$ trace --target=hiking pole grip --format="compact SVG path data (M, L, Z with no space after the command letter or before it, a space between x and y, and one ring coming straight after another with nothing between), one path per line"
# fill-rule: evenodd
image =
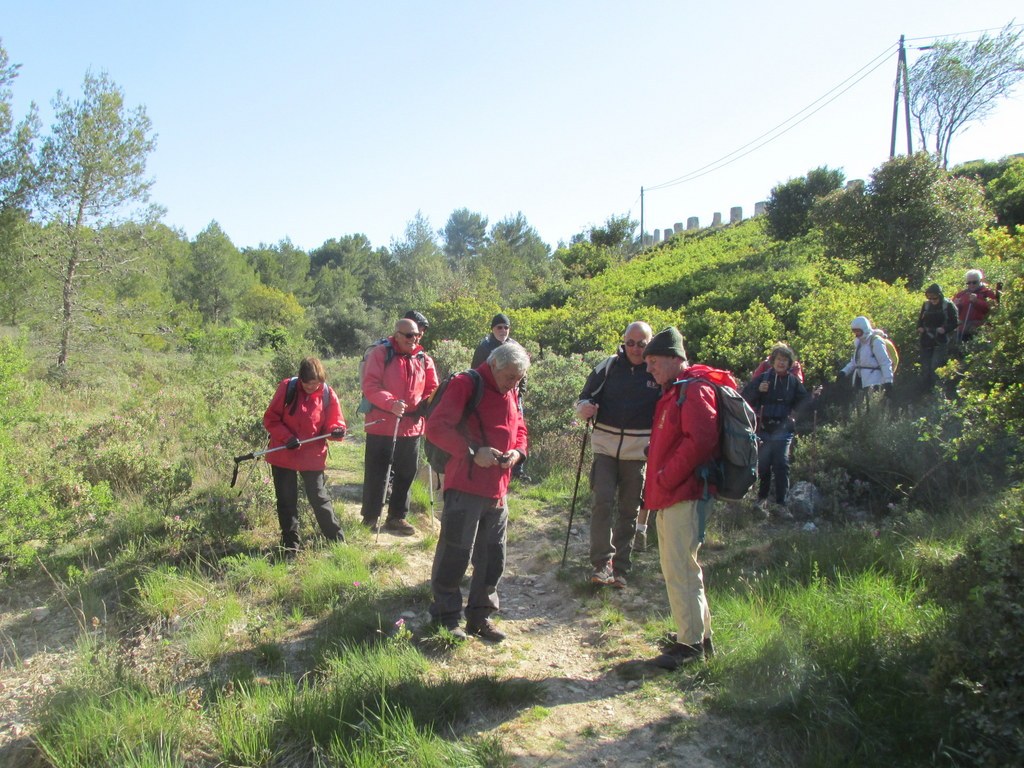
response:
M591 424L589 418L585 425L585 429L581 444L581 448L575 482L570 514L562 556L561 567L564 568L566 563L567 553L577 499L580 480L585 454L586 446Z

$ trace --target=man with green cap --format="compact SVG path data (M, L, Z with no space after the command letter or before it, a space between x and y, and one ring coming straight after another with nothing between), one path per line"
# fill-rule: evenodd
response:
M709 466L719 451L719 436L716 388L702 379L718 371L702 365L689 365L681 335L675 327L670 327L655 335L644 351L647 369L664 391L656 406L648 455L648 467L644 495L644 508L658 511L660 562L672 615L677 631L663 653L651 661L654 666L669 670L713 654L710 617L701 568L696 558L703 539L703 521L714 490L701 475L701 469ZM679 405L680 387L686 387L684 401Z

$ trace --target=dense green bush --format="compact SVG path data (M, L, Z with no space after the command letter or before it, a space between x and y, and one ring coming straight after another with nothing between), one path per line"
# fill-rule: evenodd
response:
M568 449L573 443L578 444L574 404L592 366L581 355L562 356L548 352L533 360L529 375L529 385L524 400L524 410L529 432L529 474L537 480L571 463L570 457L574 451Z
M1011 498L996 527L974 538L944 576L948 591L937 591L938 599L948 601L958 614L952 633L944 643L932 673L932 684L952 709L956 741L950 746L969 757L971 764L992 767L1024 764L1024 657L1024 505L1019 492Z

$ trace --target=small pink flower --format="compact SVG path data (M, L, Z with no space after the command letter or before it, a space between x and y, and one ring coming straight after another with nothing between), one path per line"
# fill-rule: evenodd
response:
M404 618L399 618L395 623L396 628L401 628L404 626L405 622Z
M357 588L361 586L361 582L359 581L354 581L353 584L353 586L357 587Z

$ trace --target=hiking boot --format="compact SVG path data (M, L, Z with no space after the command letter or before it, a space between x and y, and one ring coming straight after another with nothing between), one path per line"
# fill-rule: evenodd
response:
M702 646L705 658L712 658L715 654L715 650L712 637L703 637ZM667 651L673 646L677 644L677 632L668 632L662 642L663 651Z
M713 642L711 637L705 637L702 642L703 650L705 658L712 658L715 654L715 650Z
M391 533L398 535L406 536L415 534L416 529L404 519L396 519L387 519L383 525L383 529Z
M637 531L635 534L633 544L633 550L637 552L644 552L647 548L647 531Z
M361 523L364 527L371 530L375 530L377 526L378 518L372 518L362 517Z
M658 668L673 671L686 664L704 659L703 645L691 645L676 643L658 656L651 660L650 664Z
M494 642L500 642L506 639L507 635L498 629L494 623L488 618L477 621L467 621L466 628L466 633L487 640Z
M301 545L298 543L288 543L282 545L281 553L283 558L288 561L295 560L301 549Z
M614 574L610 563L606 563L605 565L595 568L590 578L590 583L597 586L606 586L614 584Z
M439 622L435 624L436 631L439 632L443 630L448 632L454 640L461 641L468 640L468 636L461 626L458 624L446 625Z
M617 589L625 589L627 586L627 581L624 574L619 573L615 573L613 579L611 586Z
M775 502L771 509L771 515L777 519L786 521L793 520L793 514L788 509L784 503Z

